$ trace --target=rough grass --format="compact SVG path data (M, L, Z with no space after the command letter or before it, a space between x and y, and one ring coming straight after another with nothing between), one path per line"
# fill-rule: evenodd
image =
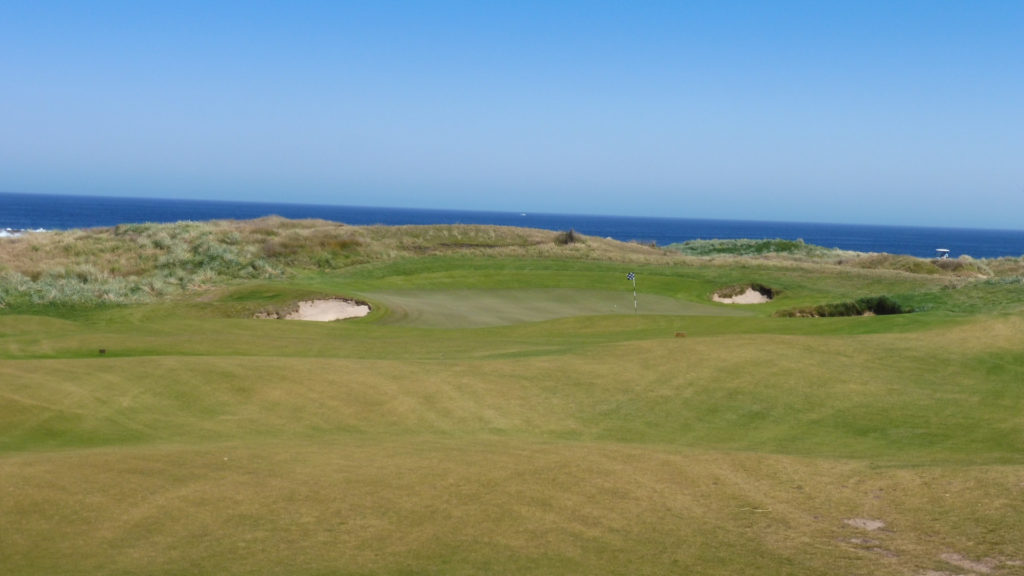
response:
M667 266L714 265L729 267L747 264L781 269L802 267L819 272L824 267L893 271L953 279L962 283L979 278L1020 278L1024 273L1021 259L975 260L966 257L954 260L929 260L889 254L857 254L784 240L698 240L662 249L655 246L586 237L573 231L560 232L489 226L455 225L445 226L355 227L318 220L292 221L273 216L251 221L184 222L173 224L132 224L106 228L47 232L0 239L0 306L14 308L44 304L60 306L104 305L139 303L219 286L235 281L289 277L304 271L328 272L375 264L427 257L524 258Z
M264 279L284 276L297 270L330 271L372 262L445 254L552 257L576 259L617 259L627 261L666 261L666 255L661 250L571 234L573 242L562 242L559 234L541 230L465 225L439 226L357 227L317 220L295 221L270 217L251 221L184 222L173 224L132 224L108 228L47 232L0 239L0 306L125 304L136 303L198 290L236 280Z
M471 227L365 228L265 222L209 225L209 246L238 233L237 254L251 253L284 274L247 279L227 273L205 288L182 289L144 304L98 307L93 304L37 305L16 296L0 314L0 551L4 574L836 574L907 575L981 573L1024 574L1024 455L1024 293L1015 262L999 262L990 278L759 257L684 257L651 248L588 238L586 244L557 246L552 233ZM260 309L330 293L362 297L377 305L367 319L326 324L250 319ZM911 315L843 318L775 318L775 310L860 298L889 293L919 310ZM710 294L723 285L771 285L778 298L755 311L711 303ZM58 255L31 265L55 269L88 263L100 272L129 259L88 252L86 239L81 260L63 258L59 242L38 248ZM167 232L155 227L98 233L112 242ZM179 268L185 271L202 256L199 226ZM8 271L24 273L16 253L31 249L19 243L3 257ZM627 271L636 271L642 313L634 316ZM138 266L159 270L159 247ZM442 307L452 312L447 321L426 317ZM316 264L328 252L337 266ZM608 304L628 310L607 315Z

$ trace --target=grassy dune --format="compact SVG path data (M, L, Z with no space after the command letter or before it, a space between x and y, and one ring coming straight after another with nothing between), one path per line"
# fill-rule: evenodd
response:
M731 248L694 255L597 239L559 246L550 232L480 227L366 228L272 220L82 231L0 241L3 306L0 313L0 553L4 574L127 574L1024 574L1024 283L1016 260L967 262L965 267L908 270L903 258L827 253L727 253ZM375 308L367 318L326 324L252 319L253 314L322 294L367 299ZM918 311L912 314L839 318L781 318L781 310L885 294ZM770 285L778 295L770 304L740 307L710 302L715 289L745 283ZM198 262L226 238L244 265ZM121 301L104 287L145 285L164 287ZM67 273L83 263L67 258L66 234L93 270L92 276ZM641 314L634 316L627 270L638 273ZM150 257L127 262L148 237Z

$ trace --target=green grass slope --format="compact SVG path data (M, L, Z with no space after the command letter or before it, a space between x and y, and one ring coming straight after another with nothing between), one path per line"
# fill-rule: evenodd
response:
M0 323L0 553L4 574L892 574L1024 574L1024 291L1017 262L983 262L987 275L905 270L806 257L690 255L589 238L561 246L549 232L473 228L366 229L275 221L170 227L74 232L96 273L85 279L55 272L81 263L36 260L36 280L19 254L32 248L0 243L7 277L48 287L58 276L77 289L114 279L137 286L169 275L155 260L124 275L129 247L141 238L229 238L237 253L263 259L272 275L180 264L177 272L205 280L133 300L69 300L56 291L40 303L7 283ZM375 306L367 318L325 324L253 319L254 313L326 294L365 299ZM918 311L912 314L837 318L776 318L777 311L885 294ZM747 282L771 286L777 297L769 304L746 306L712 303L714 290ZM37 254L63 254L60 239L36 238ZM628 271L636 271L641 314L634 314Z

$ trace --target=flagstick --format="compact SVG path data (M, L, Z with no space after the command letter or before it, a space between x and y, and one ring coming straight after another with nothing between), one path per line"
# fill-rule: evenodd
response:
M637 297L636 284L635 275L633 275L632 280L633 285L634 307L634 312L636 316L638 313L638 302Z

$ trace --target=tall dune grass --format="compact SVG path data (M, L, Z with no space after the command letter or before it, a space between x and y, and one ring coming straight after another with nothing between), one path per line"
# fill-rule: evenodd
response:
M614 262L660 266L731 266L751 264L822 271L828 267L876 270L964 279L1024 276L1022 259L975 260L967 258L945 261L884 254L857 254L784 240L728 240L694 241L665 248L584 236L576 233L474 225L405 226L352 226L317 220L292 221L274 216L250 221L228 221L128 224L107 228L47 232L0 239L0 306L133 304L240 280L271 279L304 272L342 270L360 265L424 257L505 257Z

